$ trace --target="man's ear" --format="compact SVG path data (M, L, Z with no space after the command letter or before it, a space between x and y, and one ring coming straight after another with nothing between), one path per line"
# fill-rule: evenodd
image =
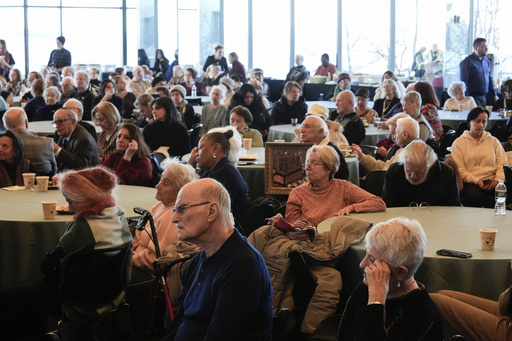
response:
M220 214L220 207L218 203L214 202L212 202L209 207L208 214L208 222L211 222L215 220Z

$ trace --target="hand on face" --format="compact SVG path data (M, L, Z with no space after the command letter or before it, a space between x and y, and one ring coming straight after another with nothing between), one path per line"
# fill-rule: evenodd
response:
M390 272L389 265L385 262L377 259L372 263L367 266L364 270L365 274L365 283L367 284L369 292L369 302L380 302L384 304L389 292Z
M125 155L129 157L131 160L131 158L135 153L138 149L138 145L137 141L133 140L131 140L131 141L128 145L128 147L126 151L125 150Z

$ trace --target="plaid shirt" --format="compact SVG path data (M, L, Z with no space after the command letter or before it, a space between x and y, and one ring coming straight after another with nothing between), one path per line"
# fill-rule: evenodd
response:
M48 67L53 66L56 68L61 68L67 66L71 66L71 53L67 50L64 48L60 49L62 50L56 49L51 52L51 53L48 64Z

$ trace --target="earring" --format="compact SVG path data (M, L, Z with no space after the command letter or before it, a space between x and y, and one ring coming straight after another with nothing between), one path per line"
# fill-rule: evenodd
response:
M399 289L401 286L400 281L398 281L397 286Z
M213 158L216 158L218 156L215 154L213 154Z

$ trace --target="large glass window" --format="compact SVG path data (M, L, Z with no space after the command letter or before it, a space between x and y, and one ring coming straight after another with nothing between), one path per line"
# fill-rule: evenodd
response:
M295 0L295 54L299 54L304 56L304 64L313 76L320 63L321 55L327 53L330 57L330 62L336 65L337 53L336 55L337 43L337 0L331 0L313 1L307 0ZM280 77L284 78L289 70L289 67L280 71ZM289 56L285 56L288 63L289 61ZM287 39L283 37L283 41L287 43Z
M37 71L47 66L50 54L53 50L57 48L56 42L56 38L61 35L60 22L60 10L57 8L41 8L29 7L27 13L29 40L29 63L30 71ZM67 40L64 46L72 53L72 63L76 62L73 49L70 48L69 39L73 40L71 37L72 32L70 31L66 38L66 30L63 33ZM79 42L73 42L78 46ZM88 51L93 51L91 47ZM55 18L50 20L47 18Z
M199 30L200 26L199 13L199 0L178 0L178 39L180 54L180 64L187 66L191 66L198 70L202 69L202 66L199 61Z
M354 73L374 74L380 83L381 74L388 69L390 31L390 4L389 0L374 1L372 0L361 0L357 1L342 1L342 25L341 29L342 55L342 66L343 72ZM374 80L370 78L363 81L370 82Z
M19 69L23 76L25 72L25 60L24 33L23 8L15 7L11 8L1 8L2 18L2 24L3 28L0 39L5 40L7 50L12 56L15 62L14 68Z
M290 37L290 5L288 1L260 0L253 2L253 68L261 68L267 76L271 76L277 78L284 78L289 70L289 64L290 46L289 39L284 39L284 37Z
M242 64L247 65L248 57L248 0L224 0L224 43L226 59L229 52L236 52L239 58L239 60Z
M174 59L174 51L178 48L177 35L178 24L177 11L177 0L158 0L158 47L156 48L162 49L170 64ZM156 54L149 57L155 59Z
M199 39L200 51L199 60L201 65L203 66L208 56L214 54L215 48L221 41L222 29L221 25L220 0L200 0L200 34Z

